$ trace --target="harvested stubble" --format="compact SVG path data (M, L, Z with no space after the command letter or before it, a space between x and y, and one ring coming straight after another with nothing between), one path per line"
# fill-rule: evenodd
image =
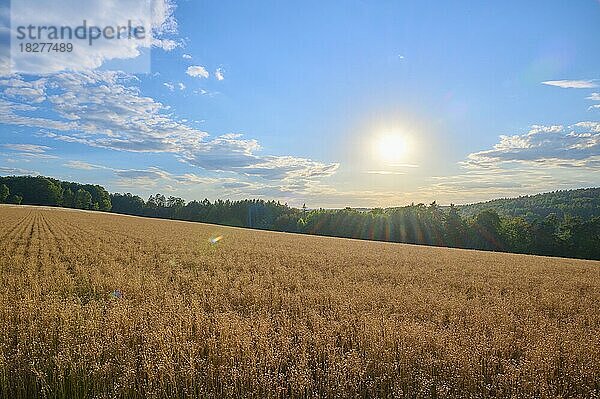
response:
M47 208L6 206L0 208L0 398L150 397L546 397L598 397L600 389L600 262L469 251L256 231L208 225ZM213 244L208 238L221 235L223 239Z

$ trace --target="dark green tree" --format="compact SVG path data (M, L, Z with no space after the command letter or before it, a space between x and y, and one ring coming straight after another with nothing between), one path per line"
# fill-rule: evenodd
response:
M62 205L66 207L75 207L75 195L71 189L67 188L63 193Z
M74 207L80 209L91 209L92 203L92 196L88 191L81 189L80 189L75 193L74 202Z
M446 240L446 244L453 247L465 247L467 243L467 227L465 223L459 214L457 209L452 203L445 218L444 224Z
M500 219L498 213L491 209L486 209L479 213L474 219L471 226L471 243L476 249L495 250L502 250L504 247L500 233Z
M531 226L523 217L517 217L513 218L501 218L500 233L506 250L513 252L524 253L531 253L533 245Z
M22 204L23 198L21 195L16 194L11 196L9 201L10 203L19 205Z
M10 191L7 185L5 184L1 184L0 187L0 203L5 203L8 199L10 195Z

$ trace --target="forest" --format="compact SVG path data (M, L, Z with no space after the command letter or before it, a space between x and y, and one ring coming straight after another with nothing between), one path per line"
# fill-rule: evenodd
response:
M152 195L146 200L130 193L109 193L101 186L66 182L40 176L0 177L0 202L18 204L57 206L113 212L123 214L201 222L268 230L404 243L590 259L600 259L600 189L569 190L512 199L505 199L470 205L441 207L435 201L429 204L413 204L401 207L360 210L350 208L340 209L321 209L295 208L279 202L259 199L247 200L186 201L181 198L159 194Z
M575 217L590 218L600 216L600 188L589 188L587 189L565 190L527 196L523 196L516 198L509 198L497 199L490 201L460 206L461 214L468 216L473 216L486 209L495 209L500 215L513 216L519 216L523 217L527 220L534 220L541 217L543 218L553 214L560 218L563 218L568 215Z

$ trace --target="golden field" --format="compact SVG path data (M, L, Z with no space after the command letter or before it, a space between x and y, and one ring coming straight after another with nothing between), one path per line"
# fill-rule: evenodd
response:
M1 206L0 219L0 398L19 398L334 397L583 397L600 397L600 262L517 255L342 239L249 230L194 223L148 219L91 212L33 207Z

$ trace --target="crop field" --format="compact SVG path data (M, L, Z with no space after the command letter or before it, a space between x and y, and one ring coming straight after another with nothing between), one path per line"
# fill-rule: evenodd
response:
M34 207L2 206L0 210L0 397L8 398L341 397L600 397L600 262L528 256L287 234L79 211Z

